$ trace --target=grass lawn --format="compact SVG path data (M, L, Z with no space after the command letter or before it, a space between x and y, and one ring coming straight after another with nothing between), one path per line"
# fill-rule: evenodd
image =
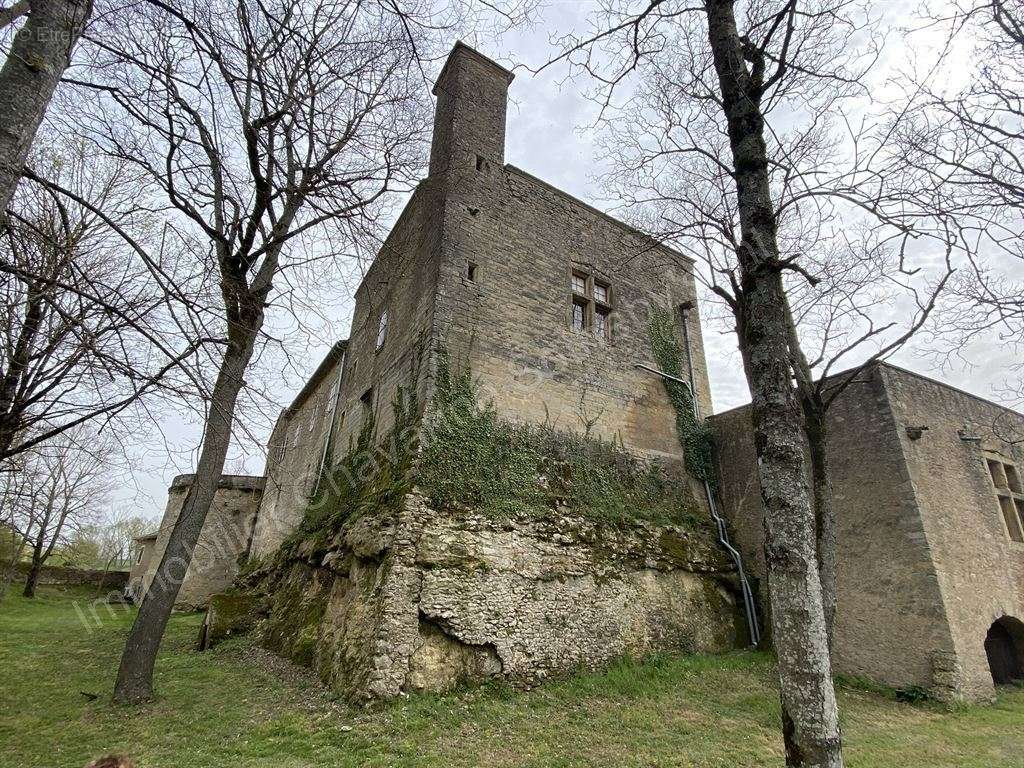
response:
M335 701L306 676L255 660L244 638L203 654L192 651L199 617L183 616L172 619L157 668L158 701L139 709L115 707L108 700L122 641L133 614L125 611L87 632L73 606L74 594L47 591L33 602L11 593L0 607L0 765L81 768L90 758L109 751L128 753L140 768L351 766L777 766L782 765L778 710L771 657L761 654L668 658L643 664L621 663L606 673L583 676L524 694L494 687L444 697L421 696L364 713ZM842 686L840 693L848 766L993 768L1024 765L1024 689L1003 690L996 705L945 710L935 705L899 703L879 694ZM100 695L91 702L82 692Z

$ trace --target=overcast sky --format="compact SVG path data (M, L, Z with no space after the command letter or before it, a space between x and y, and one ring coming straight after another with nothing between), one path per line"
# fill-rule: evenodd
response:
M614 212L615 201L601 199L597 179L601 169L595 162L593 123L597 109L582 95L586 82L567 81L565 70L550 70L536 77L520 69L511 87L507 127L506 161L601 209ZM138 449L117 496L119 505L130 506L136 513L158 518L162 514L168 482L176 474L190 470L200 436L199 424L182 422L178 416L159 425L159 436ZM1009 375L1005 348L994 338L964 351L961 360L940 370L922 347L912 345L891 359L899 365L942 380L982 396L997 399L998 390ZM292 356L286 369L269 381L279 399L278 407L285 407L334 341L347 336L353 286L343 282L327 313L329 322L311 320L308 328L291 334L299 353ZM495 41L466 41L506 64L522 63L535 68L549 57L551 32L583 27L586 14L593 4L578 2L554 2L545 9L543 23ZM730 329L705 323L704 337L715 411L725 410L749 400L734 337ZM259 474L263 471L262 443L271 425L266 417L251 425L255 440L244 441L233 450L226 471Z

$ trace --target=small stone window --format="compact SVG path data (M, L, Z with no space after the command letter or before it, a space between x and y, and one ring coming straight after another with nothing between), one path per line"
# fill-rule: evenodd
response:
M571 327L574 332L588 332L609 341L612 336L612 291L610 285L588 273L573 270L571 277L572 309Z
M376 344L376 350L379 351L384 345L387 336L388 324L388 311L384 310L380 316Z
M467 265L466 278L471 282L477 282L478 265L472 262L468 262Z
M1020 543L1024 543L1024 490L1021 485L1019 473L1015 465L999 458L993 457L986 457L986 463L996 494L1000 510L1009 536L1011 540Z
M360 400L364 421L372 415L373 407L373 388L371 387L365 391Z

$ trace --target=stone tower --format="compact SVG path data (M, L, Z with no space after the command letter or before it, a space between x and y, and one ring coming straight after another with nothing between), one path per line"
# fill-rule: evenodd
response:
M433 89L436 100L435 119L430 158L429 175L434 176L456 168L469 169L485 162L500 167L504 162L507 92L514 75L509 71L460 42L455 45Z

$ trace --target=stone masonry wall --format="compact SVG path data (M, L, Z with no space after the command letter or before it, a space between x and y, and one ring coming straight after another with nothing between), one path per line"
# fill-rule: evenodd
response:
M548 518L493 520L467 510L446 512L430 509L413 493L396 516L365 516L345 526L335 548L318 562L291 561L284 572L267 577L275 584L264 639L273 650L315 667L327 681L353 699L386 698L413 691L443 691L459 684L499 677L521 687L603 664L623 655L641 656L658 651L711 652L736 646L734 573L709 534L644 524L623 528L598 524L554 510Z
M984 648L985 636L993 622L1007 615L1024 621L1024 545L1010 539L985 458L996 457L1024 471L1024 444L1010 442L1024 438L1024 416L940 383L890 366L881 369L898 428L896 434L906 459L941 591L941 606L952 634L955 656L948 659L946 673L959 695L968 699L984 699L993 696L993 682ZM927 427L916 440L906 430L911 427Z
M247 550L263 488L263 477L224 475L221 480L181 585L175 604L176 608L190 610L204 606L212 595L227 588L238 573L240 558ZM148 569L143 581L143 595L155 578L172 530L194 475L180 475L173 480L169 489L168 500ZM180 567L176 567L175 574L180 573Z
M329 436L333 417L337 416L337 397L344 357L344 341L330 352L294 402L278 418L268 443L264 490L261 499L249 554L254 558L271 554L301 521L308 498L315 487Z
M400 387L413 387L424 403L427 367L425 356L432 346L430 332L435 296L439 231L438 219L440 189L434 180L428 179L421 182L356 292L354 312L336 426L339 455L343 454L359 433L370 409L374 413L376 434L384 434L393 424L392 405ZM378 345L380 318L385 311L389 315L383 344Z
M902 427L891 408L880 367L863 374L833 405L829 418L829 456L833 473L834 502L838 521L838 601L833 664L837 672L865 677L897 687L921 686L947 698L952 695L945 671L953 647L933 560L934 552L925 531L915 496L915 487L902 451L899 434ZM758 581L762 607L765 603L762 509L748 406L711 417L710 423L716 439L722 511L728 518L748 568Z
M151 563L156 541L157 534L152 534L140 539L135 540L137 554L136 559L131 568L127 586L127 593L132 599L137 601L141 598L144 581Z
M516 419L582 432L611 439L642 455L680 457L674 412L659 377L634 366L639 362L656 368L649 336L652 306L658 306L675 316L679 346L685 347L677 306L696 297L690 263L574 199L512 167L470 172L478 179L458 185L446 208L446 257L442 269L439 333L457 361L468 364L499 411ZM611 339L572 330L571 276L574 268L608 283L613 305ZM711 411L698 315L692 311L688 325L696 387L703 414ZM463 277L470 260L477 264L475 282Z

